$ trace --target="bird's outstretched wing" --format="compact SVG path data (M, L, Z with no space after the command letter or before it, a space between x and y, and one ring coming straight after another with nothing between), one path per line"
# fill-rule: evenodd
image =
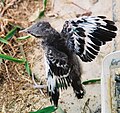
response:
M104 45L107 41L111 41L113 37L114 39L116 35L115 31L117 31L117 29L114 22L106 19L106 17L102 16L95 16L97 17L91 16L84 16L86 17L77 18L73 20L66 21L64 25L62 30L61 35L67 38L67 45L69 49L74 52L80 57L82 61L87 62L89 62L93 60L97 56L99 51L100 51L100 46Z

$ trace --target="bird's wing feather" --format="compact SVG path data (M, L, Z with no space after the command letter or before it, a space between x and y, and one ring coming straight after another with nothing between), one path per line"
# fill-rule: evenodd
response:
M51 46L47 47L46 58L47 56L48 63L53 74L58 77L66 77L68 74L70 69L68 65L68 56L64 53L59 51L53 47L49 47Z
M69 87L71 83L71 80L69 74L71 69L68 64L68 57L65 53L61 52L53 47L49 46L47 46L45 50L45 57L46 55L45 59L47 64L47 78L48 88L49 96L51 96L51 103L53 100L54 105L57 106L59 97L59 88L63 89L67 89L68 85Z
M93 60L98 54L100 50L100 46L104 45L107 41L111 41L113 37L114 39L116 35L115 31L117 30L117 29L114 22L106 19L106 17L102 16L96 16L98 17L91 16L87 17L87 16L79 18L72 20L66 21L63 27L61 34L62 35L65 37L67 37L67 44L68 48L75 52L82 60L82 61L89 62Z

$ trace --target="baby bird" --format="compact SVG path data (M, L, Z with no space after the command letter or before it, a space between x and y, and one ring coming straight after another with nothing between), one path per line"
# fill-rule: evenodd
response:
M34 24L25 30L28 33L36 37L37 38L41 38L44 51L45 51L45 61L46 67L47 85L48 93L51 98L51 100L57 108L60 93L59 92L59 88L63 89L67 89L68 86L72 86L75 95L78 99L82 99L85 93L81 81L81 68L80 59L85 62L89 62L93 61L98 54L100 50L100 46L104 45L109 41L116 37L116 33L117 29L114 22L110 20L106 19L106 17L104 16L85 16L71 20L65 21L63 28L60 33L55 30L49 23L49 22L40 21Z

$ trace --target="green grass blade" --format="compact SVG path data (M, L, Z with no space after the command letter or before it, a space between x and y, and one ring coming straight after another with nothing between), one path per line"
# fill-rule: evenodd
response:
M42 10L39 15L39 17L40 19L43 15L44 17L44 12L46 11Z
M34 112L28 112L31 113L52 113L53 112L57 110L55 109L58 109L53 106L49 106L47 107L42 109Z
M11 31L9 31L7 35L5 37L6 40L8 40L13 37L16 32L18 27L14 27Z
M39 13L39 17L37 18L42 18L40 17L44 16L45 11L47 3L47 0L43 0L43 10Z
M25 68L29 76L31 75L31 71L29 66L29 62L27 60L25 63Z
M18 25L12 24L14 23L8 23L13 27L17 27L18 29L22 29L24 28Z
M7 44L8 44L8 41L5 39L0 37L0 42Z
M20 59L14 58L10 56L2 54L0 54L0 59L3 59L15 62L20 63L25 63L25 60L24 59Z
M47 0L43 0L43 1L44 11L45 9L47 4Z
M32 36L25 36L17 38L17 40L24 40L30 38Z
M98 78L99 79L93 79L84 81L81 83L85 85L89 84L93 84L97 82L100 82L102 80Z

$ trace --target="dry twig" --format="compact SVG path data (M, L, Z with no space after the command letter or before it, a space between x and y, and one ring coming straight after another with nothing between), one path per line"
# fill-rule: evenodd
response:
M8 4L6 4L6 5L3 9L0 16L3 17L4 14L7 10L9 8L13 5L14 5L14 3L18 0L13 0Z
M87 108L89 111L89 113L93 113L89 106L90 97L89 99L88 97L88 99L85 103L84 107L83 108L83 112L81 113L86 113Z

